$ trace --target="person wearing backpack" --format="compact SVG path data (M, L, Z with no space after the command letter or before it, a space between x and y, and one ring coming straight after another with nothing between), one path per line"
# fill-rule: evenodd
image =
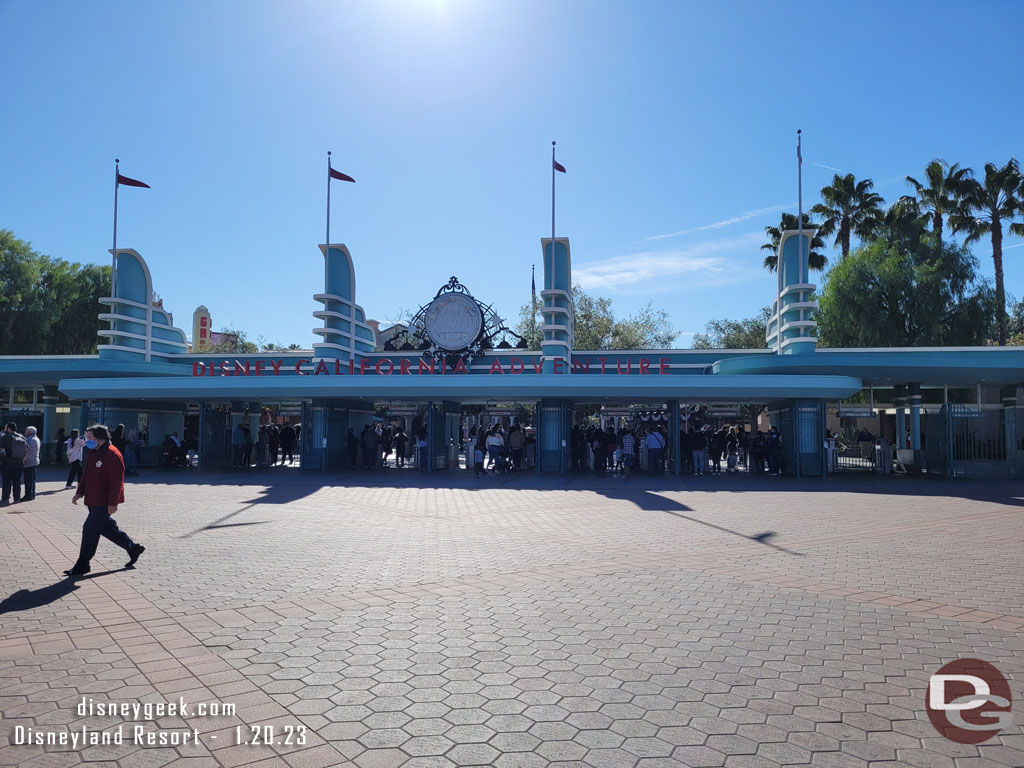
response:
M3 434L0 438L0 476L2 476L2 498L0 506L9 505L13 489L13 503L19 503L22 499L22 476L24 461L28 452L28 446L23 435L17 432L17 425L13 422L8 422L5 426Z

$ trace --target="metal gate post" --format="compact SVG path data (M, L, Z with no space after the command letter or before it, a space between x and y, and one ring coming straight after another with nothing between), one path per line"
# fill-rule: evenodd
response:
M680 440L680 405L678 400L672 400L668 402L669 420L669 438L673 460L673 473L677 478L681 477L682 471L681 438Z

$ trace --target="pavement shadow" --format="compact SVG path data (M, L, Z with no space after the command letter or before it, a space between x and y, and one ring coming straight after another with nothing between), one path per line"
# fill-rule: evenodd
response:
M631 503L645 511L660 512L734 536L766 546L774 550L795 556L802 557L806 555L774 544L771 540L779 534L773 531L767 531L752 535L748 535L683 513L693 511L691 508L676 500L650 490L632 489L624 490L603 490L597 492L607 498Z
M79 588L78 582L102 576L120 572L125 569L117 569L93 573L76 577L68 577L48 586L35 590L22 589L12 594L0 602L0 615L19 611L30 610L47 605L63 598Z

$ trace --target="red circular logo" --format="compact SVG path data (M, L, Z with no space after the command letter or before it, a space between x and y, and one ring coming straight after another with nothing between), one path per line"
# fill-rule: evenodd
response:
M977 744L992 738L1011 725L1011 693L1008 681L993 665L980 659L966 658L948 663L930 677L925 703L929 719L940 735L960 744Z

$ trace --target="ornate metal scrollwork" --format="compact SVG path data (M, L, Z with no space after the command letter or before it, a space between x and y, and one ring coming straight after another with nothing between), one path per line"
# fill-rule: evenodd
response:
M507 327L492 305L481 302L455 276L451 276L448 282L440 287L431 302L422 306L409 323L408 330L385 343L385 351L421 351L424 357L439 361L444 358L453 368L460 360L467 366L476 358L485 355L488 350L526 349L528 345L525 339ZM472 316L472 310L465 300L451 301L438 305L438 300L447 295L459 295L471 300L479 314L479 320ZM455 349L445 345L451 344L451 339L460 339L460 332L463 336ZM445 312L452 316L452 320L442 316ZM435 332L433 337L428 326Z

